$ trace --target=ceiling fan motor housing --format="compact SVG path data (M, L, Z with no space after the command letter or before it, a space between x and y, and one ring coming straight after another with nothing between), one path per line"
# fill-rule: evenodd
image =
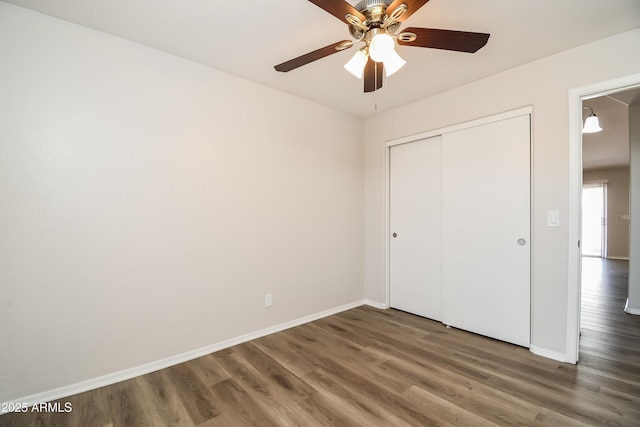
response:
M366 16L368 24L374 26L381 25L384 19L387 6L391 4L393 0L363 0L354 7Z
M387 7L394 1L392 0L364 0L353 7L366 16L366 21L362 23L369 29L376 28L381 28L385 22L386 12ZM349 24L349 30L351 35L356 39L362 39L366 30L357 26ZM394 22L385 27L386 32L393 33L397 30L400 25L400 22Z

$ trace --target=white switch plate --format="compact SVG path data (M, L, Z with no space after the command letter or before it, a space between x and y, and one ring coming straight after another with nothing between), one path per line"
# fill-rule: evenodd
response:
M265 297L265 307L269 307L272 306L272 294L266 294Z
M548 211L547 214L547 223L548 227L560 227L559 211Z

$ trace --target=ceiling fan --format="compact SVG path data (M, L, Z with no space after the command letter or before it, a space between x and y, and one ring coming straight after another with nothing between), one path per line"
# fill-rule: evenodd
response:
M347 24L353 40L343 40L300 56L275 66L275 71L287 72L330 55L347 49L362 41L365 45L359 49L345 67L353 75L364 80L364 92L372 92L382 87L383 72L388 76L399 70L406 63L395 51L395 43L402 45L474 53L486 44L491 34L449 30L413 27L409 27L398 33L402 23L430 0L362 0L355 7L343 0L308 0Z

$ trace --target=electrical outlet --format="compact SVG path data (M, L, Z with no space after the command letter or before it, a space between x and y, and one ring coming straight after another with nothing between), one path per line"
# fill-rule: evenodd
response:
M265 307L269 307L272 306L272 294L266 294L265 297Z

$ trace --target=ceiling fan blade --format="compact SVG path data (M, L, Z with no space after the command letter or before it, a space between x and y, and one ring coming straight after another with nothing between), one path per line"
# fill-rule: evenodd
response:
M375 62L369 56L366 66L365 66L363 78L364 82L364 92L372 92L382 87L382 83L384 68L382 62Z
M347 49L353 45L352 41L348 40L344 40L308 53L285 62L277 65L274 67L276 71L283 72L287 72L312 62L338 52ZM345 46L341 48L337 47Z
M347 14L353 15L360 19L363 23L366 19L366 18L363 14L356 9L350 4L343 0L308 0L342 21L348 24L350 23L345 18Z
M473 53L485 46L491 34L450 30L410 27L402 30L403 33L414 33L417 37L414 41L408 42L398 39L398 44L409 46L431 48Z
M401 22L405 20L427 3L430 0L395 0L388 6L385 12L387 16L391 16L391 15L396 8L404 4L408 7L407 11L399 18L398 17L397 21Z

